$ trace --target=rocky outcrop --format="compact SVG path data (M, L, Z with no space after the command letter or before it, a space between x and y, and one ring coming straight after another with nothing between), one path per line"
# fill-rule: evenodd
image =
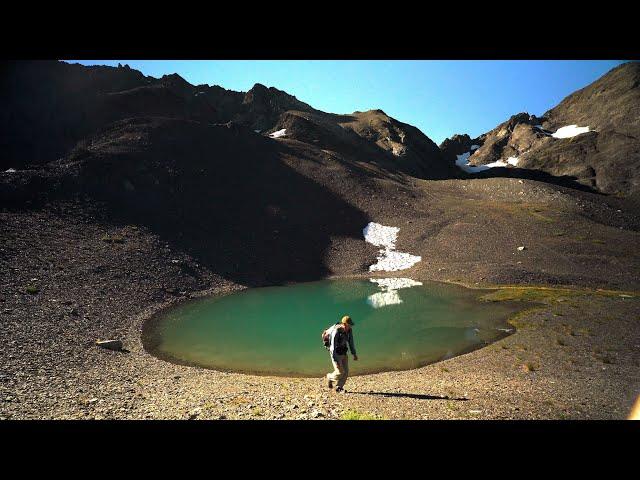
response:
M381 110L371 110L366 112L355 112L339 123L340 126L355 133L361 138L376 145L380 150L388 153L387 158L398 169L416 177L434 179L451 178L457 176L457 171L444 160L438 146L418 129L410 125L398 121L387 115Z
M469 159L470 165L483 165L502 160L505 161L509 158L519 156L530 149L537 139L545 137L543 133L538 131L534 126L539 124L540 119L527 113L523 112L515 115L489 132L476 139L476 144L480 146L472 154Z
M443 154L445 159L446 160L451 163L455 162L457 156L471 151L471 147L475 144L476 139L471 139L468 134L455 134L453 137L445 139L440 145L439 147Z
M416 177L432 179L453 178L458 176L457 170L444 159L437 145L416 128L393 119L380 110L365 111L346 115L338 115L315 111L287 111L281 115L272 131L286 130L286 137L307 143L316 147L340 153L361 162L372 163L394 172L402 172Z

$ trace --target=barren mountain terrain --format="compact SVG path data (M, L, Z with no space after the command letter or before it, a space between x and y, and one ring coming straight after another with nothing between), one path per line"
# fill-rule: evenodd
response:
M352 409L382 418L624 418L640 387L640 274L638 187L638 63L624 64L566 99L539 119L521 113L475 140L461 134L437 146L424 133L377 110L340 115L321 112L282 91L257 84L246 94L206 85L192 86L176 74L154 79L129 68L87 67L56 62L16 62L3 65L0 173L0 341L4 345L0 376L1 418L339 418ZM188 298L255 287L328 278L384 276L369 272L379 249L364 241L362 230L371 221L400 228L397 249L423 257L421 263L391 275L494 289L493 301L537 301L540 308L528 309L512 321L518 332L480 350L414 370L353 377L344 396L327 391L322 380L251 376L170 364L148 354L141 344L142 325L153 313ZM455 163L464 154L472 167L502 160L507 164L470 174ZM126 353L96 348L96 339L120 338ZM567 139L551 135L569 124L590 129Z

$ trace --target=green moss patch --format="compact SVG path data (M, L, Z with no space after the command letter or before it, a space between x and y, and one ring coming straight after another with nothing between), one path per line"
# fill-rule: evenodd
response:
M517 313L509 319L508 323L519 329L535 328L538 322L530 319L531 314L544 310L546 305L550 305L567 302L571 298L594 296L601 296L613 298L638 298L638 294L634 292L628 292L609 290L595 289L561 288L534 286L501 286L493 292L480 296L478 300L492 302L512 301L537 303L542 305L528 308ZM563 316L559 313L553 313L554 317ZM574 332L564 332L574 336ZM578 308L574 303L568 305Z
M340 420L380 420L384 418L373 414L360 412L353 410L348 410L340 415Z
M480 297L480 300L487 301L523 301L536 302L550 304L556 302L561 302L573 297L580 297L596 295L598 296L613 297L636 298L639 294L632 292L628 292L597 289L598 290L586 289L560 288L528 286L504 286L499 288L495 291Z

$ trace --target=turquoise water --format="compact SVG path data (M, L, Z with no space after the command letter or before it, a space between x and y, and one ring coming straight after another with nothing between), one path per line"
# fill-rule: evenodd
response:
M505 336L511 328L505 321L514 311L514 307L499 303L480 302L476 298L484 292L447 284L433 283L387 291L367 280L326 280L294 285L248 289L234 294L192 300L164 312L144 325L143 341L147 350L163 359L221 370L287 376L320 376L330 370L329 356L320 339L321 332L347 313L355 321L354 338L359 361L350 360L351 375L414 368L475 349Z

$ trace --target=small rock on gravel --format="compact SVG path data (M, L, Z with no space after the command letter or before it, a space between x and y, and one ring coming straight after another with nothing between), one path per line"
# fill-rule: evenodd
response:
M96 345L103 348L117 351L121 351L123 349L123 345L121 341L119 340L104 340L102 341L98 340L97 342L96 340Z

